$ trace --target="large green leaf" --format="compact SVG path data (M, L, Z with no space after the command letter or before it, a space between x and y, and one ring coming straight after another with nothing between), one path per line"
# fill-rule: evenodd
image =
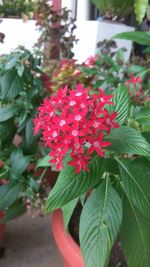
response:
M11 174L16 177L19 177L26 169L30 162L31 158L30 156L24 156L21 150L19 149L14 150L11 154L10 160L11 166Z
M140 213L130 201L126 200L125 200L123 204L124 208L123 213L123 221L120 233L121 241L126 260L127 260L128 266L129 267L149 267L150 261L150 212L149 214L149 218L144 217L143 214Z
M15 114L17 110L17 108L14 104L10 104L10 105L0 107L0 122L3 122L13 117Z
M114 105L110 106L108 106L109 111L112 112L116 111L118 114L116 120L119 124L123 124L126 119L129 113L130 102L129 97L128 90L126 86L122 85L121 85L115 90L113 100Z
M3 210L11 206L15 201L18 197L19 194L22 188L22 185L18 183L12 182L5 185L2 185L0 188L0 209Z
M130 40L139 44L147 45L150 46L150 33L148 32L134 31L136 32L127 32L116 34L118 35L113 36L113 39L125 39Z
M33 118L30 118L27 123L26 126L26 132L25 136L26 138L26 142L27 146L30 146L34 140L33 127L34 127L33 124Z
M46 211L49 212L57 208L63 207L66 204L70 201L80 196L84 193L88 191L88 189L89 189L93 188L100 179L104 171L103 162L105 160L97 155L93 157L89 166L90 171L86 172L82 170L80 173L76 174L74 168L69 166L70 165L65 164L65 170L61 171L58 177L57 181L48 198L46 206Z
M92 194L87 201L83 208L80 221L80 243L82 252L86 267L104 267L109 258L110 252L115 240L117 237L121 223L122 219L122 203L120 198L118 194L109 183L106 179Z
M12 99L16 97L22 89L22 81L20 77L18 76L16 71L10 71L12 70L8 71L2 76L1 81L1 92L0 94L2 99Z
M127 68L127 72L130 74L140 74L141 72L145 72L146 71L146 67L137 65L131 65L131 66Z
M135 154L145 156L150 156L150 146L149 144L143 136L138 132L132 128L131 128L128 126L122 126L121 128L115 129L112 130L109 137L107 137L107 141L109 141L111 142L111 146L108 147L109 150L112 150L118 153L122 153Z
M142 125L150 125L150 107L144 107L144 109L143 107L137 115L136 115L134 119L140 123Z
M25 205L24 204L21 198L19 199L17 199L7 210L4 217L3 217L1 221L2 223L6 223L10 221L11 220L15 219L20 216L24 214L26 211Z
M134 9L136 17L137 22L140 23L141 23L145 15L149 1L150 0L134 0Z
M150 163L148 160L144 159L137 159L132 161L130 160L118 160L120 171L121 184L123 187L123 189L128 197L128 198L145 216L149 216L150 218Z
M63 209L63 217L64 221L65 229L67 229L68 225L74 210L76 206L79 199L80 198L78 198L71 200L71 201L64 206L63 205L62 211Z
M3 122L0 123L0 139L3 145L7 144L5 145L9 146L7 145L12 144L12 141L16 132L15 124L13 120L14 119L10 119L10 120Z
M51 159L52 158L48 155L46 155L43 159L39 160L38 165L37 163L37 168L42 167L50 167L51 165L51 163L49 162Z

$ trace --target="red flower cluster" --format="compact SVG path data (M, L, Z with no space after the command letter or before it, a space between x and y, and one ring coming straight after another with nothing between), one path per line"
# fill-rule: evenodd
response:
M150 97L148 93L148 96L146 93L146 96L142 86L142 80L140 76L134 77L135 76L131 76L131 79L127 81L126 82L125 84L128 88L128 92L131 97L132 101L135 103L139 103L143 104L145 102L150 101Z
M34 120L34 134L37 134L42 129L43 139L46 145L51 148L50 157L53 157L50 161L55 167L57 171L64 167L63 164L63 160L67 152L70 152L72 160L68 164L76 168L76 173L80 172L82 169L89 170L87 166L90 162L90 154L95 151L102 157L104 156L103 147L109 146L112 143L103 141L104 133L110 133L112 128L117 128L120 126L113 120L117 117L117 113L110 114L105 107L106 104L111 105L111 101L112 95L107 96L100 88L98 94L88 94L88 88L84 88L80 83L75 90L71 90L66 87L57 91L55 95L51 96L49 100L45 99L43 104L38 108L39 112L38 116Z
M86 59L85 63L86 67L90 67L94 65L98 59L100 57L96 54L95 56L90 56L90 57Z

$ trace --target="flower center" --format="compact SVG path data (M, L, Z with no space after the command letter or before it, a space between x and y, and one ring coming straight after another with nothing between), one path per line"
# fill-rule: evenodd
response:
M83 103L81 103L80 106L81 108L85 108L85 104Z
M73 106L77 103L74 101L70 101L69 105L72 106Z
M103 99L101 96L100 101L104 103L105 102L104 97Z
M61 120L59 124L61 126L65 125L66 121L65 120Z
M101 144L97 141L96 141L93 143L94 147L99 147L100 145Z
M100 125L99 124L96 120L93 124L93 127L96 128Z
M78 149L80 148L80 144L79 143L75 143L74 146L77 150Z
M107 124L111 124L111 122L109 118L107 120L106 118L106 122Z
M78 135L78 131L77 130L73 130L72 133L73 136L77 136Z
M81 96L83 94L80 92L78 92L74 95L77 96Z
M58 135L56 131L55 130L52 134L52 135L54 138Z
M76 115L75 118L76 121L80 121L81 120L81 116L80 115Z

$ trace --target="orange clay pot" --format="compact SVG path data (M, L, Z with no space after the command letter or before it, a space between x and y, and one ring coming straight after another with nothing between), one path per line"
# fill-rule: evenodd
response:
M85 267L85 265L84 265L81 253L80 248L73 239L70 234L65 231L63 219L63 215L61 210L55 210L52 216L52 230L55 241L62 256L64 261L64 267Z

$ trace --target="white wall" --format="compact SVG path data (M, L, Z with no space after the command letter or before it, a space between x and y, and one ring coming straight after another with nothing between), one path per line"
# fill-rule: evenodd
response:
M92 1L88 0L78 0L77 3L77 21L82 21L89 20L90 16L90 2Z
M0 24L0 32L4 33L5 35L4 44L0 43L0 54L8 53L16 48L17 46L22 45L26 47L27 49L32 50L35 43L38 39L40 34L38 30L36 30L36 23L34 20L30 20L24 23L22 19L2 19L2 21Z
M61 6L62 8L66 7L70 10L72 11L72 17L75 18L76 8L76 4L77 0L62 0L61 2Z
M76 38L79 39L78 43L74 45L74 47L73 51L75 54L75 59L77 59L79 63L81 63L85 61L89 56L93 56L96 54L97 50L97 43L105 39L109 39L115 34L127 31L132 31L135 29L132 27L130 27L123 24L112 23L101 21L103 22L97 21L77 21L76 24L77 24L77 28L75 31ZM120 48L126 47L127 48L127 52L125 52L125 61L129 60L132 48L132 42L127 40L115 40L117 44L117 49Z

